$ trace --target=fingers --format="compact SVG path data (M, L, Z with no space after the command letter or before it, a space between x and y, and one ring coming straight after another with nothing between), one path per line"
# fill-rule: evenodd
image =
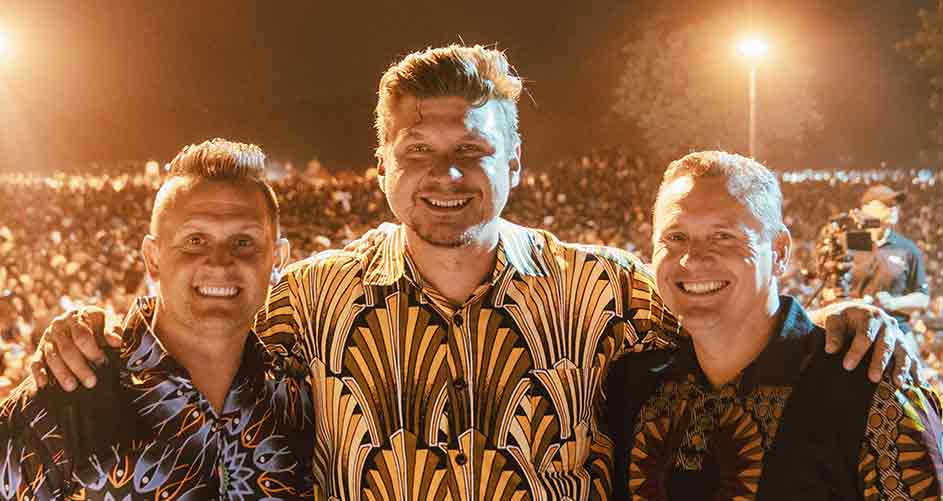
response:
M86 327L71 323L68 330L61 330L55 335L50 338L52 346L45 349L47 363L53 371L60 383L64 384L57 371L52 367L53 360L61 360L67 370L81 381L83 385L90 388L94 386L96 381L93 369L89 365L89 359L97 361L104 361L104 354L95 341L94 336ZM51 358L50 353L54 354Z
M42 360L41 351L37 350L31 358L30 365L30 372L38 388L44 388L49 382L46 367Z
M81 312L76 315L76 321L71 328L69 334L71 336L62 338L63 343L71 337L72 342L85 360L89 360L93 362L97 365L101 365L105 360L105 352L100 348L97 338L96 333L100 335L104 332L104 318L103 316L97 321Z
M120 348L122 344L122 338L120 330L120 327L117 326L110 332L105 333L104 338L105 342L109 347L114 348Z
M876 339L881 329L883 323L879 311L861 310L855 310L860 313L854 313L846 311L841 313L843 318L848 320L846 327L849 333L854 332L854 337L850 347L843 360L843 367L847 370L852 370L858 366L868 350ZM878 355L876 351L874 355Z
M66 391L73 391L76 387L76 381L70 369L65 365L56 352L55 346L51 342L47 342L42 345L42 354L46 369L59 383L62 388Z
M827 353L832 354L837 353L844 344L845 337L844 333L846 329L847 321L841 315L830 315L826 318L825 325L825 340L826 342L825 349Z
M906 348L906 343L900 342L894 352L894 358L895 362L894 366L893 377L895 384L898 388L903 386L905 381L909 378L915 368L919 378L919 364L915 364Z
M868 378L875 383L879 383L886 367L895 353L895 348L899 348L897 341L898 337L886 325L881 329L881 333L874 345L874 350L870 362L868 372ZM896 365L894 366L899 369Z
M96 340L96 333L101 334L104 328L105 320L104 312L100 310L86 309L80 312L71 311L57 317L44 333L30 369L39 386L43 382L48 383L48 375L52 375L66 391L72 391L77 385L78 379L87 387L92 387L97 383L93 370L89 365L89 360L99 364L106 360L105 354ZM110 345L116 341L106 337L105 341Z

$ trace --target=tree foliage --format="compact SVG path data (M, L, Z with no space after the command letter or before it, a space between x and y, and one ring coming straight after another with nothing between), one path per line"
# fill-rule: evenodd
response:
M672 16L663 15L645 24L641 34L623 48L625 66L616 93L613 112L639 126L650 149L663 160L675 158L691 150L718 149L747 153L748 149L749 85L749 65L736 51L738 20L725 16L706 17L696 23L672 25ZM808 132L822 129L823 120L810 89L813 69L800 61L788 60L788 51L771 45L770 55L757 66L757 157L795 158Z
M928 134L930 142L938 147L943 146L943 0L940 0L935 11L920 9L918 15L920 22L920 27L911 37L898 43L897 48L909 57L915 64L919 68L927 72L930 91L928 105L929 109L936 117Z

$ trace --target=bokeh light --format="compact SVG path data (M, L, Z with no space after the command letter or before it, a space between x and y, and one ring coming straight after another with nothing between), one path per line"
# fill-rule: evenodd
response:
M769 49L768 43L764 40L757 38L748 38L739 42L738 47L739 52L750 59L755 60L762 58L767 53Z

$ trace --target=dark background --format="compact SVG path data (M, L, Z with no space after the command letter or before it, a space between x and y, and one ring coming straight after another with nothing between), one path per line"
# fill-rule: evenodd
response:
M652 1L380 1L255 2L241 1L70 1L0 0L0 29L9 33L15 51L6 63L0 62L0 169L43 170L92 162L156 159L167 162L182 145L219 135L261 144L272 158L302 164L317 156L331 171L370 167L375 142L371 117L378 79L391 62L410 51L451 42L498 44L528 83L529 94L521 103L526 162L533 166L614 144L643 148L632 125L613 119L608 110L622 65L621 49L657 10L675 12L678 24L716 13L750 11L756 19L787 31L804 46L797 52L818 70L813 87L825 119L825 129L806 143L798 164L776 168L826 167L844 157L864 168L884 160L896 164L913 163L926 141L926 78L893 46L918 28L917 7L934 8L934 0Z

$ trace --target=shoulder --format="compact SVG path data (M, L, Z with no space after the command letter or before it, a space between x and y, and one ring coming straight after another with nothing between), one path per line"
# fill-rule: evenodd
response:
M892 233L894 241L893 243L896 247L905 249L916 255L921 255L921 251L914 241L910 239L902 234L896 231Z
M285 267L282 273L283 276L291 276L300 277L315 271L334 269L357 268L362 268L366 260L365 254L361 253L342 250L326 250L301 260L292 263Z
M545 256L568 260L582 260L591 259L604 262L630 272L640 271L648 277L649 274L641 259L627 251L612 247L600 245L593 245L563 241L548 231L517 226L518 230L529 236L532 243L538 250L542 250Z

